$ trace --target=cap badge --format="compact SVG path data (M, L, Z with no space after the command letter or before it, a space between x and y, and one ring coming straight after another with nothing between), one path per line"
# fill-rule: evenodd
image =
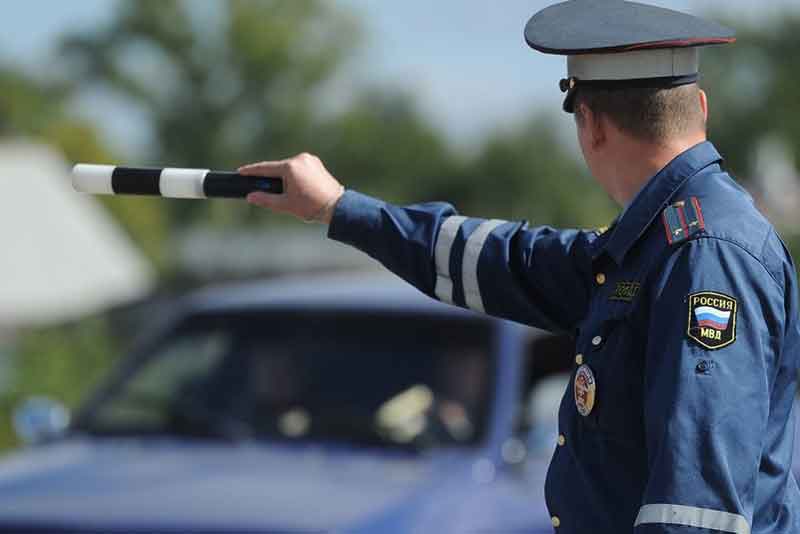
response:
M592 411L595 403L596 395L596 383L594 375L590 367L584 364L579 367L576 373L574 384L574 396L577 409L580 415L584 417L588 416Z

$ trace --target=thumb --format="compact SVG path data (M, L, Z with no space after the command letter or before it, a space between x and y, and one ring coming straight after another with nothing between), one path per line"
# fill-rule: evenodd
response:
M260 175L276 177L282 177L286 171L286 161L264 161L257 163L249 164L238 168L237 172L243 175Z

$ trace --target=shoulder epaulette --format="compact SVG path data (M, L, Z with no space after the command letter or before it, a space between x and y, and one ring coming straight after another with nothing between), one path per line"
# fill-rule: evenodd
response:
M666 208L663 212L662 217L667 236L667 240L670 245L682 242L705 229L705 224L700 204L696 197L691 197L686 201L680 201Z

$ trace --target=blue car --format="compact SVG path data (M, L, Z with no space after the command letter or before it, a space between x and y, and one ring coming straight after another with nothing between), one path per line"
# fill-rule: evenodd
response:
M255 283L208 290L183 299L173 315L142 341L56 437L52 431L65 414L44 402L17 417L20 428L39 443L6 457L0 464L0 532L20 533L343 533L530 534L554 532L543 499L544 476L558 438L556 411L572 370L572 340L443 305L392 278L364 276Z

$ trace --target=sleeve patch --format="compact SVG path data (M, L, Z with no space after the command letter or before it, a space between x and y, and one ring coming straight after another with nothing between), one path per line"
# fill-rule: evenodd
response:
M699 232L705 230L705 223L699 201L696 197L692 197L687 201L680 201L666 208L661 215L666 232L667 241L671 245L682 242Z
M688 322L687 333L688 337L706 349L715 350L731 345L736 339L736 324L738 303L736 299L721 293L708 291L704 291L688 295Z

